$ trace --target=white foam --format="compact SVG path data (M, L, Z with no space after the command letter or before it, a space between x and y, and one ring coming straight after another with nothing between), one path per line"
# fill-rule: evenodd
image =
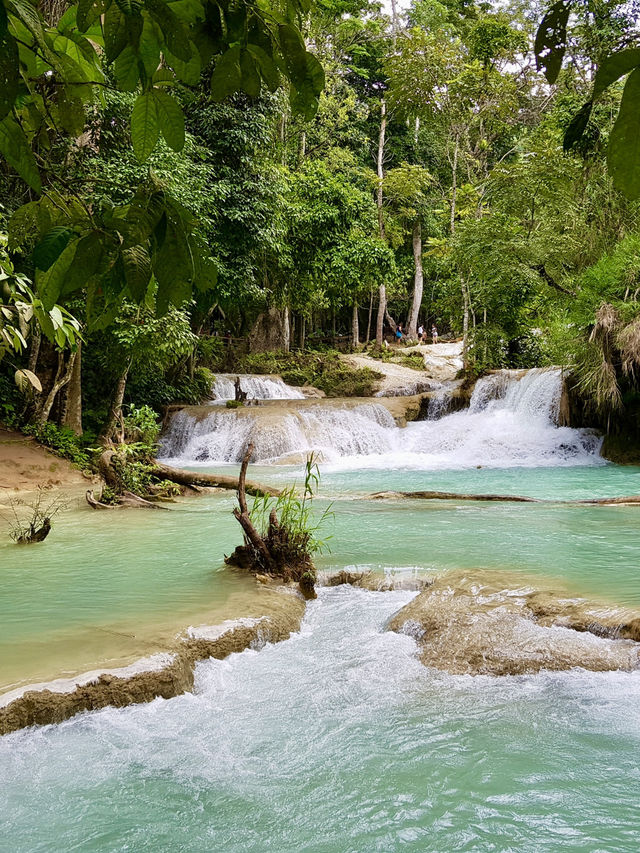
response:
M272 376L245 374L218 374L212 387L212 403L221 403L235 399L235 380L239 377L241 389L247 393L247 399L252 400L287 399L304 399L304 394L299 390L288 385L278 376Z
M562 390L562 373L556 369L527 371L501 371L479 380L472 396L469 409L434 419L411 423L405 428L398 428L388 410L375 402L348 408L320 404L308 409L261 412L217 410L200 420L183 410L174 416L161 444L161 454L179 464L240 462L248 442L253 442L255 447L253 461L258 463L289 462L312 451L319 453L322 460L334 469L359 468L441 470L470 468L479 466L493 468L586 465L604 463L599 454L602 439L591 430L560 427L556 424Z

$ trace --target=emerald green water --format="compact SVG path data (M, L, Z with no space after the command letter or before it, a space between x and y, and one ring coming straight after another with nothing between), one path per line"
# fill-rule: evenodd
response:
M413 596L410 592L376 593L342 587L324 590L309 607L301 633L278 645L198 665L195 694L141 706L82 715L60 725L15 733L0 739L0 851L261 851L331 853L382 851L636 851L640 845L639 797L640 674L575 671L503 678L451 676L424 668L416 659L413 639L383 631L387 619ZM317 561L322 570L364 565L379 570L440 572L449 568L495 568L560 579L576 592L629 604L640 605L640 529L638 508L366 500L364 494L388 489L434 489L522 494L559 500L638 493L639 469L594 466L534 469L443 471L325 470L320 505L332 499L335 516L330 552ZM74 670L84 644L89 643L89 657L126 658L133 645L113 646L107 631L132 632L151 647L187 624L205 624L252 592L243 580L223 568L221 558L239 540L230 495L216 495L176 506L171 512L99 514L79 510L62 517L45 545L19 551L8 545L0 550L0 665L6 685L32 657ZM252 475L274 483L291 479L293 470L274 467ZM97 651L88 640L97 633L105 640Z

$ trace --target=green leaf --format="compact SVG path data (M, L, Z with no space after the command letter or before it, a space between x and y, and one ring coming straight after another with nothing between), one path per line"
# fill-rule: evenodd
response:
M121 12L113 2L107 10L104 16L103 23L103 29L106 57L109 62L113 61L125 48L129 43L129 38L131 29L129 21Z
M194 50L189 61L185 62L174 56L168 50L165 57L167 62L173 69L176 75L180 80L188 85L197 85L200 79L201 69L201 61L198 51Z
M640 67L631 73L625 85L619 113L609 138L608 155L608 167L615 186L631 199L640 198Z
M78 244L78 240L72 240L49 269L45 272L36 272L36 286L45 310L50 311L58 301L61 294L66 274L73 261Z
M3 7L0 3L0 120L4 119L10 112L18 94L20 81L18 55L18 49L15 41L5 28L2 33L2 14L6 23L6 14Z
M49 231L36 245L33 250L32 257L35 267L43 271L48 270L64 250L75 233L74 231L63 226L56 226Z
M242 49L240 59L240 65L242 76L242 88L245 93L254 99L259 96L261 85L261 79L256 67L255 61L248 51Z
M571 0L561 0L553 5L544 16L537 31L534 44L537 68L544 71L545 76L549 83L554 83L559 74L566 49L567 39L567 26L570 10Z
M138 95L133 108L131 118L131 134L134 153L140 162L144 162L149 156L157 143L160 131L155 97L150 91Z
M58 93L56 106L60 125L71 135L77 137L83 132L85 125L85 114L83 98L80 95L80 86L69 85L61 87Z
M152 273L151 262L148 252L143 246L138 245L123 250L122 255L125 278L130 297L139 304L144 301L151 277Z
M593 102L588 100L581 108L571 121L565 133L563 141L563 147L566 153L569 151L582 139L590 118L593 106Z
M154 88L153 93L156 103L158 122L163 136L168 146L175 151L181 151L184 145L185 137L185 127L184 116L180 105L173 97L163 90Z
M105 247L105 238L101 232L94 231L82 237L78 242L73 262L68 269L61 291L63 297L86 286L90 279L98 273L102 273L110 267L111 259Z
M115 0L115 2L123 14L128 17L133 17L140 16L143 6L142 0Z
M280 75L276 66L272 58L260 47L253 44L248 44L247 49L256 60L262 77L270 91L275 93L280 83Z
M151 78L158 68L160 61L160 48L162 39L162 35L157 25L149 18L145 18L138 46L138 55L143 65L147 78Z
M78 28L81 32L85 32L90 27L104 14L112 0L79 0L77 7L76 21Z
M0 122L0 151L8 162L30 187L37 192L41 192L41 181L35 158L23 131L10 115Z
M627 74L640 65L640 48L628 48L612 54L604 58L597 71L594 79L593 100L597 99L605 90L608 86Z
M240 64L240 47L236 45L227 50L218 60L211 77L211 96L213 100L220 101L239 90L242 83L242 74Z
M130 92L134 91L137 87L139 79L138 58L135 52L131 46L128 44L116 58L114 64L114 73L120 90Z
M188 62L193 52L187 29L183 23L166 3L161 0L147 0L146 7L152 17L159 26L164 36L167 46L172 54L184 62Z

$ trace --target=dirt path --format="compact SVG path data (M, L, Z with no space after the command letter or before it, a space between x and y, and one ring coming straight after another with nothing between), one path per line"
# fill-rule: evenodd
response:
M462 342L448 343L392 348L398 356L417 352L423 356L425 370L418 370L393 362L386 362L363 355L343 355L342 360L354 367L369 367L383 374L385 378L379 383L378 394L393 396L401 392L414 394L429 390L426 386L453 380L462 368Z
M11 498L19 497L24 493L35 491L39 486L48 489L62 488L72 490L86 489L88 482L81 473L67 461L56 456L41 446L33 438L0 427L0 504L7 504Z

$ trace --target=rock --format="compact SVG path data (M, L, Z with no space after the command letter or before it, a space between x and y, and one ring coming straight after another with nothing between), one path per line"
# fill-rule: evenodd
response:
M412 635L418 643L420 660L426 665L455 674L488 675L512 675L581 667L592 671L631 670L640 666L640 611L573 598L559 590L538 588L518 575L500 572L460 570L442 576L393 616L388 624L389 630Z
M401 589L406 590L421 590L430 585L431 580L427 578L407 575L398 573L381 575L368 570L357 572L343 570L332 574L320 573L318 577L318 584L331 587L347 584L372 591L389 591Z
M189 629L172 649L127 667L105 673L95 673L51 683L57 689L23 690L15 698L9 693L6 704L0 696L0 735L33 725L42 725L61 722L81 712L112 706L119 707L153 700L158 697L169 699L193 689L195 664L209 658L221 659L249 648L258 649L268 643L282 641L299 629L305 610L305 600L288 587L272 592L264 590L266 598L262 616L235 620L220 626Z

